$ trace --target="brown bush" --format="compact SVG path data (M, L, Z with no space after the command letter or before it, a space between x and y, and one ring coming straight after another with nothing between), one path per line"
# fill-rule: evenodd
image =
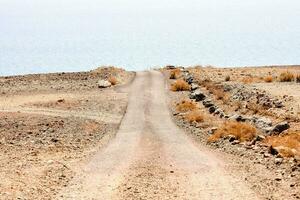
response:
M185 81L181 79L177 80L171 85L171 90L174 91L186 91L190 90L190 85Z
M295 78L294 74L290 73L292 72L287 71L282 73L281 73L279 77L280 82L292 82Z
M228 81L230 81L230 76L228 74L225 78L226 83Z
M112 85L116 85L117 84L117 80L116 77L112 76L111 75L108 79L108 80Z
M300 83L300 74L297 74L296 77L296 82L299 83Z
M170 71L170 75L169 78L171 79L175 79L179 78L181 74L181 70L177 68L178 69L174 69Z
M195 102L188 100L184 100L182 101L176 105L176 110L179 112L186 112L191 111L197 108L197 106Z
M204 117L203 113L199 110L194 110L189 112L185 115L185 119L190 123L195 122L200 123L198 122L202 122L204 121Z
M271 76L266 76L264 79L264 81L268 83L273 82L273 77Z
M278 149L280 154L285 157L292 157L296 155L299 155L300 157L300 132L292 132L284 135L274 136L269 136L263 141L267 144L270 145L275 148Z
M250 141L255 137L257 132L256 129L256 128L249 124L245 123L229 121L230 122L224 122L224 124L216 130L216 132L208 138L209 143L210 142L214 142L223 137L230 135L237 137L235 138L243 142L244 141Z

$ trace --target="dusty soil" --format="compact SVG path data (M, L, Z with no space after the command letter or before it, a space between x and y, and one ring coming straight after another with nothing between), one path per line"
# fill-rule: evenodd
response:
M169 83L159 71L137 72L132 84L125 84L130 82L134 75L121 69L109 68L102 68L89 72L40 75L32 75L0 78L1 87L0 108L0 199L205 199L299 199L299 170L300 166L294 158L282 160L279 164L274 162L275 156L266 153L266 146L251 145L239 143L233 145L226 140L207 145L206 140L212 128L223 120L208 113L206 108L199 106L209 120L202 123L188 124L173 108L173 103L183 98L188 98L189 92L169 92ZM97 80L116 76L121 86L103 89L97 88ZM274 115L269 116L275 121L279 120L275 115L288 108L291 115L290 106L275 108ZM292 128L297 129L297 118L290 118ZM229 105L223 105L228 112L232 111ZM293 106L292 99L287 99L288 105ZM251 87L246 86L246 90L251 92ZM218 105L222 107L222 102L217 100Z
M110 69L101 69L96 72L62 73L56 74L32 75L0 78L2 94L0 98L0 199L53 199L61 188L66 187L75 174L78 168L86 163L89 157L95 154L101 146L105 146L110 139L114 137L127 107L128 93L120 91L119 86L115 88L97 89L97 80L113 75L120 78L119 85L131 82L134 74L120 69Z
M299 115L297 111L299 107L299 95L295 89L299 88L299 83L294 82L286 83L275 81L267 83L260 78L271 74L275 77L282 72L289 70L299 74L299 67L285 68L281 67L249 68L233 68L229 69L211 68L201 68L197 67L189 69L183 70L181 78L187 79L192 76L194 83L199 83L199 89L208 97L213 101L215 106L222 109L229 116L240 115L261 117L267 118L274 124L283 121L288 121L291 127L286 131L299 131ZM236 174L246 181L250 188L257 192L265 199L300 199L300 162L299 158L283 158L269 153L269 147L260 141L255 144L239 142L233 143L226 139L222 139L214 143L208 143L208 139L211 135L224 121L231 120L210 112L201 102L197 103L198 108L204 117L204 122L195 123L188 123L184 115L176 110L176 104L183 100L188 100L190 97L190 91L174 92L169 92L171 100L170 105L175 123L191 136L196 141L220 152L225 152L229 158L226 163L226 169L233 174ZM273 106L272 103L266 111L253 114L252 110L243 107L243 103L247 104L257 94L262 96L270 102L275 101L281 101L284 106ZM217 98L217 93L211 93L205 86L201 85L201 80L208 80L215 83L219 87L226 90L220 95L232 97L227 99ZM170 70L163 70L168 81L169 87L175 81L169 79L169 74ZM253 78L252 82L242 82L243 76L249 76ZM225 76L231 76L230 81L225 81ZM237 102L240 104L238 110L236 104ZM233 98L239 97L237 101Z
M130 88L129 104L127 110L115 139L105 148L101 149L90 161L73 179L68 186L57 195L57 199L242 199L260 199L259 195L252 191L244 181L239 178L239 176L234 176L226 170L226 158L221 154L215 153L189 139L172 121L168 107L167 98L165 91L165 85L163 76L158 71L152 71L148 72L138 72L135 79Z

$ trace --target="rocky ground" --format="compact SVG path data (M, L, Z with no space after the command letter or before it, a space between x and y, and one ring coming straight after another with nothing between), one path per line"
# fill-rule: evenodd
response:
M190 84L190 91L184 91L170 92L171 101L170 106L174 117L174 121L188 133L193 138L197 141L219 151L228 153L232 159L228 160L228 170L235 174L241 175L247 181L251 188L261 194L266 199L300 199L300 159L299 155L300 145L300 141L294 141L296 148L291 150L285 147L294 154L287 156L283 155L281 151L283 147L272 148L265 140L269 137L280 137L290 133L299 134L300 127L299 120L299 95L293 88L298 88L300 84L295 81L286 83L275 80L283 72L289 70L296 74L300 72L300 69L296 67L285 68L281 67L249 68L240 68L222 69L209 67L207 68L197 67L178 70L174 79L183 79ZM222 138L215 142L208 142L208 138L226 121L233 121L249 123L257 129L258 134L253 140L242 142L233 136ZM199 122L188 122L186 114L177 110L176 105L183 100L195 102L203 120ZM169 86L177 80L170 79L171 69L163 69ZM265 82L264 77L270 75L275 78L270 82ZM251 81L242 80L246 77L251 77Z
M119 91L118 86L130 82L135 74L116 68L100 68L90 72L43 74L20 76L0 77L0 158L0 199L52 199L60 189L66 186L80 167L86 162L88 158L115 135L127 106L127 93ZM117 86L106 88L99 88L99 80L106 81L113 76L117 81Z

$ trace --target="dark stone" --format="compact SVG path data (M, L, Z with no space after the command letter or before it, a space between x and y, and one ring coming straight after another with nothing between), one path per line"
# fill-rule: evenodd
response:
M268 150L268 152L272 155L277 155L279 152L274 148L272 147L274 146L270 146Z
M210 108L209 106L209 111L210 113L214 113L216 111L217 107L215 106L211 106Z
M204 100L203 103L204 106L208 108L209 107L214 106L214 104L210 101L212 100Z
M278 134L288 129L289 127L290 129L290 124L289 126L288 122L283 122L279 123L276 125L274 127L271 132L271 133L276 134Z
M190 99L195 99L197 101L201 101L205 99L207 97L205 95L202 91L198 90L193 91L195 92L190 93Z

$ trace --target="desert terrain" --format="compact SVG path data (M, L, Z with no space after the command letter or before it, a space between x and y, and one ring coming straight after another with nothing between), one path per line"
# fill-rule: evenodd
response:
M187 68L168 66L161 69L141 72L129 72L115 67L103 67L87 72L40 74L20 76L0 77L0 199L198 199L300 199L300 189L300 70L299 66L279 67L220 68L199 66Z
M162 70L168 80L169 93L171 101L170 106L176 124L181 127L195 140L204 145L231 156L227 161L227 170L239 176L247 182L253 190L259 193L266 199L300 199L300 181L300 84L300 66L249 67L229 68L205 67L199 66L188 68L169 66Z

